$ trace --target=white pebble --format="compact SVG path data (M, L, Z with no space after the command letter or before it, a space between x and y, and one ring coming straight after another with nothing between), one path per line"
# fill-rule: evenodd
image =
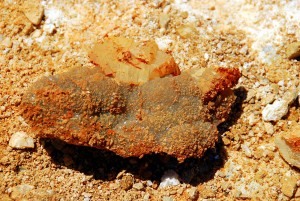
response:
M34 148L34 142L33 138L29 136L24 132L20 131L22 132L17 132L12 135L9 142L9 146L13 147L11 148L23 149L30 148Z
M288 105L287 101L283 100L275 100L273 104L269 104L263 109L262 113L262 117L264 121L277 121L281 119L281 118L287 114L288 110Z
M165 171L163 176L162 176L160 185L159 186L160 188L164 188L166 187L179 185L180 183L178 174L174 171L172 170L169 170Z

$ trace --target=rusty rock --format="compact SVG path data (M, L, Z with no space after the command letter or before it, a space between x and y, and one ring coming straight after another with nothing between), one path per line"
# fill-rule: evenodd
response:
M217 125L226 119L235 100L235 96L230 88L236 84L240 76L239 70L234 68L222 68L212 67L205 69L192 70L181 73L171 56L160 51L153 43L149 42L140 46L127 39L121 38L110 39L93 49L90 56L92 61L99 66L92 68L74 68L66 72L42 78L32 85L22 99L21 108L23 116L31 126L38 137L59 139L71 144L87 146L109 150L123 157L141 157L146 154L153 153L165 153L175 157L181 162L188 157L201 157L206 149L213 147L218 137ZM108 43L114 46L110 48L105 48ZM129 54L128 58L124 60L124 53ZM178 75L163 77L169 74ZM139 76L129 76L133 73Z
M139 157L149 153L166 153L177 158L181 162L185 159L191 157L201 157L206 149L214 146L218 136L217 125L226 119L235 98L230 88L235 85L240 75L238 69L214 68L208 68L202 72L185 72L178 76L152 80L140 86L133 86L129 84L121 84L100 72L99 68L74 68L67 72L42 78L32 85L24 96L21 105L23 116L32 127L37 136L44 138L56 138L71 144L88 146L110 150L124 157Z

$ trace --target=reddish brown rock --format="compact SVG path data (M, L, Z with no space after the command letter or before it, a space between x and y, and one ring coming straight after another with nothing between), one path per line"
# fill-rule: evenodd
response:
M141 157L146 154L153 153L165 153L175 157L180 161L190 157L201 157L206 149L213 147L218 137L217 125L226 119L235 98L230 88L236 84L240 76L238 69L212 68L193 70L188 71L181 74L178 67L171 56L159 50L154 42L136 43L132 40L124 38L108 38L102 43L95 46L90 54L90 58L99 67L89 68L74 68L67 72L48 77L44 77L32 85L24 96L21 105L23 116L32 127L37 136L45 138L56 138L72 144L88 146L109 150L124 157ZM165 76L171 74L179 76Z
M182 161L189 157L201 157L206 149L214 146L218 136L217 125L227 117L235 97L230 89L237 82L239 75L235 69L215 68L209 68L193 77L189 72L185 72L178 76L172 77L167 77L150 81L140 86L133 86L129 84L118 84L114 79L103 75L96 66L95 68L74 68L67 72L43 78L33 84L23 98L21 106L23 116L31 126L37 136L44 138L56 138L72 144L88 146L110 150L124 157L134 156L139 157L149 153L166 153ZM209 88L201 89L203 85L209 86Z

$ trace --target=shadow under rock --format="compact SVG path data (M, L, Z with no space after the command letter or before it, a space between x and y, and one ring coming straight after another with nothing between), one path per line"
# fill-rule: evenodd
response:
M87 147L71 145L59 140L41 139L41 142L51 157L54 163L58 166L63 166L85 173L83 174L92 175L96 179L111 181L115 179L120 172L124 170L129 173L133 174L137 178L144 180L148 180L155 181L159 183L162 176L166 170L174 170L179 176L182 182L191 184L192 185L197 185L203 182L210 180L214 177L216 171L223 167L224 164L227 159L227 154L221 138L221 134L228 130L230 126L234 124L240 116L242 112L242 104L246 97L246 90L243 88L239 88L234 91L237 97L236 101L234 104L228 120L218 126L219 132L220 132L219 139L214 148L207 150L203 157L199 159L193 158L186 159L183 163L178 163L177 159L168 155L162 154L152 154L146 155L142 158L123 158L110 151Z
M146 155L142 158L139 159L134 157L126 158L121 157L110 151L87 147L71 145L59 140L41 139L41 142L48 153L51 157L53 162L59 167L62 166L82 172L87 175L93 175L94 179L106 180L107 181L114 180L120 172L124 170L129 173L133 174L137 178L144 180L148 180L155 181L159 183L162 176L166 170L173 170L177 172L182 182L191 184L192 185L198 185L199 183L207 181L213 178L216 171L222 167L227 157L227 155L221 143L217 143L216 148L207 150L203 157L200 159L191 158L186 160L182 163L178 163L176 158L163 154L152 154Z

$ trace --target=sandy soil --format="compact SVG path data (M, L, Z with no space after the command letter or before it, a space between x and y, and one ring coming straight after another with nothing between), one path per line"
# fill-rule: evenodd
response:
M95 1L91 0L79 1L37 1L5 0L0 2L0 168L0 190L3 200L159 200L167 201L188 200L300 200L300 179L299 170L291 166L282 159L274 142L274 137L290 129L299 123L299 102L290 94L299 86L300 61L287 58L287 49L291 43L300 40L299 15L300 1L277 1L215 0L165 1L161 0L149 1ZM125 36L139 41L154 39L162 51L171 53L182 71L193 68L204 68L211 66L236 67L240 69L242 76L234 90L238 97L229 120L219 126L219 140L214 149L208 150L202 159L188 159L181 163L168 156L160 155L147 155L140 159L134 158L123 158L110 152L84 147L68 145L60 141L36 138L20 114L18 107L27 88L41 76L54 74L75 67L93 67L87 55L92 45L106 36ZM269 103L286 98L292 99L287 107L288 113L282 116L273 111L273 116L280 116L275 120L263 119L262 112ZM23 132L34 138L34 149L16 149L8 145L11 136L17 132ZM175 180L172 185L165 187L160 186L162 176L167 172Z

